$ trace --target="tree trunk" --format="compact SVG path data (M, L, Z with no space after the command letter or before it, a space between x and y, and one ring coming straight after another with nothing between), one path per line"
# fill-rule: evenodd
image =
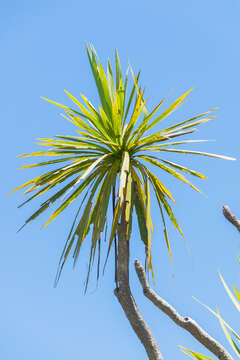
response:
M118 285L114 292L126 315L134 331L145 348L149 359L152 360L162 360L163 358L156 342L149 328L142 317L138 309L135 301L133 297L130 289L129 278L129 242L127 239L127 224L125 218L125 214L126 204L125 202L122 212L121 217L121 221L118 227L118 260L117 277Z

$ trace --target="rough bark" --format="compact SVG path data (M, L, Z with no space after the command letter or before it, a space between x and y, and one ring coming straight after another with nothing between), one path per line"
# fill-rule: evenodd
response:
M220 360L234 360L224 347L199 326L195 321L188 317L184 317L179 314L167 301L163 299L153 291L148 282L146 276L144 268L138 260L135 260L135 268L140 282L142 286L144 295L155 305L167 315L179 326L183 328L189 332L193 337L203 345L210 351Z
M239 219L233 214L228 206L224 205L223 208L223 214L227 220L235 226L240 233L240 219Z
M135 301L131 292L129 281L129 243L127 239L126 233L127 225L125 219L125 205L121 217L121 222L118 228L118 266L117 271L118 287L114 290L114 294L115 294L125 313L133 329L145 348L149 359L152 360L162 360L163 358L156 342L151 331L145 322L138 309Z

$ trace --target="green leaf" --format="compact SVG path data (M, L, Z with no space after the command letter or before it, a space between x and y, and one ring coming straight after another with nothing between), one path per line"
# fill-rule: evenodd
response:
M80 161L79 161L74 164L69 165L45 174L40 177L35 183L35 185L26 191L24 192L27 193L33 191L46 184L55 185L64 181L69 177L76 174L81 174L82 170L83 171L91 164L92 160L86 160L88 159Z
M200 173L190 169L178 164L156 157L148 155L148 157L158 160L164 163L169 165L174 168L178 169L186 173L190 173L190 174L203 179L206 179L206 176Z
M117 228L121 214L122 208L123 208L123 204L120 203L120 199L118 199L114 212L113 220L111 229L111 233L109 243L107 255L105 262L105 264L106 264L110 251L115 234L116 234Z
M143 167L149 178L154 187L156 187L163 195L169 197L175 204L175 200L173 198L171 193L165 186L158 178L158 177L154 175L151 171L142 164L138 162L138 167Z
M122 74L121 69L120 61L117 49L115 51L115 55L116 71L116 89L118 89L122 78Z
M156 195L163 223L164 229L164 233L165 239L169 253L169 255L172 262L172 257L171 252L167 229L166 226L164 215L162 207L162 202L164 206L164 202L165 202L165 208L167 202L168 201L163 201L165 193L166 194L167 194L165 188L163 188L163 185L156 176L152 173L147 168L142 165L138 163L138 167L143 167L147 174L151 182ZM182 236L182 233L177 223L175 218L173 216L173 222L174 226L177 226ZM168 209L168 213L169 215L169 211ZM171 211L170 214L172 216Z
M127 105L124 118L122 127L124 130L125 122L126 121L129 111L129 110L132 104L134 95L136 90L135 85L136 84L134 84L131 91ZM140 75L140 71L139 71L137 77L136 76L136 81L137 83Z
M164 234L164 235L170 258L170 259L172 263L172 257L170 245L166 224L161 202L161 197L160 199L159 193L161 193L164 198L164 193L162 193L162 192L161 185L159 187L159 183L154 176L149 170L148 172L149 178L153 186L158 202L162 219L164 230L163 228Z
M124 116L125 100L125 91L123 81L123 79L121 79L119 87L117 91L117 96L119 105L120 117L121 121L120 122L120 130L122 126L123 114Z
M237 355L239 358L240 356L240 350L236 344L231 337L225 325L225 323L220 314L219 310L217 310L217 314L220 324L227 339L233 349Z
M197 298L193 297L193 298L203 306L210 312L215 316L218 318L219 318L217 313L210 308L210 307L203 303L198 300ZM238 340L239 341L240 341L240 337L236 331L232 329L228 323L222 319L222 320L224 323L224 324L232 333Z
M151 258L151 217L150 200L150 193L149 182L147 182L147 190L146 212L147 231L148 233L148 256L147 260L148 266L149 266Z
M230 160L237 160L234 158L222 155L212 154L213 153L208 153L197 151L184 150L176 149L159 149L159 151L169 152L178 153L188 154L201 155L209 157L217 158L221 159Z
M149 156L139 155L140 156L136 156L136 158L139 158L144 160L156 166L157 166L163 170L167 172L178 179L179 180L187 184L195 190L199 192L201 191L197 188L190 182L181 174L175 171L169 167L162 164L160 162L153 159Z
M190 128L194 128L192 127L197 126L201 124L205 123L215 118L215 116L210 117L206 118L205 118L192 122L188 124L183 125L178 127L176 127L170 131L169 129L168 131L164 130L162 131L163 133L170 134L176 131L183 130ZM185 123L188 121L183 122Z
M17 207L19 208L21 207L33 199L41 195L54 187L60 183L64 181L70 176L72 176L72 172L71 174L68 173L66 174L67 173L63 174L56 179L45 187L43 188L28 199L26 200ZM54 199L54 201L64 194L67 190L72 189L79 179L79 176L76 178L56 193L55 193L53 197L49 198L47 201L53 202L52 199Z
M85 207L83 214L76 230L75 233L78 237L77 243L75 247L73 255L74 261L74 265L76 264L77 258L78 258L81 246L85 238L85 234L87 233L89 221L89 217L92 205L92 197L90 197L86 206Z
M79 254L80 249L84 239L89 229L90 224L89 220L90 218L89 216L92 205L92 200L98 187L104 176L106 172L107 171L102 171L99 175L99 176L94 178L94 184L92 189L87 203L85 207L82 215L77 227L74 232L73 235L71 231L69 238L72 236L70 240L68 244L68 239L66 243L62 254L61 257L63 261L62 265L64 265L71 250L71 249L76 237L78 238L77 243L75 247L74 253L75 263ZM85 195L84 199L87 196Z
M146 131L147 125L150 120L155 114L158 110L159 108L163 103L165 99L165 97L153 110L148 116L144 118L142 122L136 129L133 133L129 140L129 144L134 140L133 144L130 146L130 150L132 148L138 144L138 141L144 133ZM137 137L134 139L135 135Z
M117 171L119 166L119 162L120 161L116 160L111 167L108 172L104 180L97 196L95 200L95 205L91 215L91 223L93 223L99 229L98 232L103 232L105 224L107 211L109 203L109 199L111 192L113 185L114 187Z
M164 148L170 146L176 146L184 144L198 143L203 142L208 142L212 140L183 140L185 141L180 141L168 143L164 142L163 144L156 145L147 147L146 149L141 149L144 150L153 151L157 151L161 148Z
M66 241L62 252L60 257L57 271L55 279L54 286L56 287L61 275L63 268L64 265L67 258L68 257L64 257L67 247L72 236L73 231L78 217L84 201L87 195L87 192L82 200L80 205L77 211L73 222L69 233Z
M116 89L114 80L113 73L110 62L108 59L107 74L107 78L109 91L111 99L112 104L113 103L116 93Z
M182 351L183 352L187 355L193 359L200 360L214 360L211 358L196 352L190 350L182 346L180 346L180 347Z
M105 139L115 142L114 133L112 130L111 126L109 124L109 119L111 119L111 116L104 106L103 107L103 112L104 112L107 119L107 121L105 121L106 119L101 117L101 113L100 115L91 103L85 96L81 94L81 96L87 106L94 115L96 119L95 126Z
M119 93L117 92L115 99L112 106L112 112L113 128L115 131L118 143L120 143L121 131L121 121L122 117L121 112L121 106L120 102Z
M46 162L44 162L33 164L21 166L19 169L29 168L34 167L43 166L57 163L62 162L78 159L79 159L79 156L75 156L73 157L68 157L60 159L48 161ZM96 155L94 155L89 155L89 157L92 157ZM85 158L87 157L82 157Z
M44 97L41 97L41 99L42 99L53 104L57 106L65 109L66 110L74 111L74 110L64 105L49 99Z
M236 295L239 303L240 303L240 294L236 287L233 285L233 288Z
M95 83L97 87L100 100L103 108L106 113L110 118L111 116L111 109L109 106L109 99L105 97L107 93L105 81L107 82L107 81L103 74L104 72L102 69L101 64L98 65L94 52L93 46L91 46L91 51L87 46L87 52L90 64L95 81Z
M100 131L104 136L108 138L108 134L106 132L106 128L105 130L104 124L101 120L101 118L97 112L93 107L94 106L89 106L89 103L86 98L82 95L82 97L87 104L91 111L90 113L75 97L74 97L67 91L65 90L66 93L74 102L81 110L85 117L86 118L90 121L91 125L92 125Z
M123 142L124 146L129 141L129 137L131 134L131 132L137 121L145 105L147 100L146 101L142 103L142 93L140 93L137 99L132 115L128 125L127 125L123 135Z
M140 95L141 91L141 86L139 89L137 83L137 79L134 74L132 67L130 65L130 70L134 83L135 89L136 87L137 95ZM144 118L148 116L148 111L145 105L146 104L144 104L143 108L142 112L143 110L143 116ZM142 97L141 105L142 103L143 105L144 101L143 96ZM145 86L142 92L142 95L144 94L145 90Z
M40 178L38 177L36 178L35 178L23 184L10 192L8 193L10 194L15 193L13 192L17 192L16 191L28 186L29 185L35 183L36 180Z
M109 90L107 78L102 66L100 62L100 60L98 66L99 76L101 83L104 95L105 100L107 104L107 108L108 110L107 112L109 117L111 117L111 111L112 103Z
M41 139L42 143L37 143L38 145L47 146L53 146L57 149L66 150L96 150L103 153L107 153L109 150L103 147L98 144L92 143L88 141L83 141L75 139L75 141L65 141L61 140L45 139ZM66 138L68 137L63 137Z
M26 224L35 219L41 214L49 207L49 203L45 203L41 205L39 209L32 214L25 222L22 226L17 232L20 232Z
M164 228L164 233L165 239L169 254L171 262L172 262L172 257L170 243L169 241L167 229L164 216L163 210L160 202L159 204L160 210L163 224Z
M165 134L165 135L161 132L156 133L147 137L142 138L138 143L138 144L133 151L133 153L134 153L145 150L150 150L154 147L150 147L150 145L152 145L156 143L159 143L164 142L173 138L189 134L195 131L192 129L187 131L169 134Z
M148 234L146 216L145 202L143 196L140 180L137 175L137 174L133 168L132 169L132 173L134 181L134 195L135 193L134 202L139 228L141 239L145 245L146 247L148 243Z
M220 272L219 271L219 275L222 282L227 293L235 306L236 307L239 312L240 310L240 303L238 299L236 299L230 290L228 286L224 280Z
M185 98L192 90L193 89L190 89L182 95L176 100L174 101L172 105L171 105L157 118L150 124L147 127L146 131L150 130L150 129L156 125L161 121L171 114L176 108Z
M111 150L115 150L119 147L116 146L118 146L115 142L106 140L101 138L96 137L92 135L82 132L83 131L75 130L85 138L90 139L96 143L97 141L97 143L101 143L105 145ZM79 138L82 139L84 138Z
M101 169L97 169L91 174L90 174L88 178L84 180L78 188L68 197L56 211L51 215L49 220L45 223L43 227L44 227L57 217L60 213L78 197L90 182L94 180L97 174L104 171Z
M186 120L173 125L161 131L167 132L177 128L180 128L181 126L194 121L195 120L200 118L216 110L218 108L215 108L211 109L212 110L206 112L193 117L190 117L192 118Z

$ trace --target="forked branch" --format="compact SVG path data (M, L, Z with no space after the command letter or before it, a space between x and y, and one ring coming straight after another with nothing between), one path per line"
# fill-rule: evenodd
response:
M210 351L220 360L234 360L224 347L199 326L195 321L188 317L184 317L179 314L168 302L155 293L149 284L147 280L146 275L144 268L141 263L137 260L135 260L135 268L140 282L142 286L144 295L155 305L167 315L179 326L183 328L189 332L193 337L203 345Z

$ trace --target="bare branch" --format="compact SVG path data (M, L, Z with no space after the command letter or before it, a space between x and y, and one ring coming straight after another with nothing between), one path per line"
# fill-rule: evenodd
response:
M136 259L135 262L135 268L140 282L142 286L144 295L151 301L161 310L167 315L179 326L183 328L189 332L192 336L209 350L220 360L234 360L224 347L199 326L195 321L188 317L184 317L179 314L167 301L163 299L153 291L149 284L147 280L145 271L141 263Z
M233 214L228 206L224 205L223 208L223 214L227 220L233 224L237 229L240 233L240 219L239 219Z

